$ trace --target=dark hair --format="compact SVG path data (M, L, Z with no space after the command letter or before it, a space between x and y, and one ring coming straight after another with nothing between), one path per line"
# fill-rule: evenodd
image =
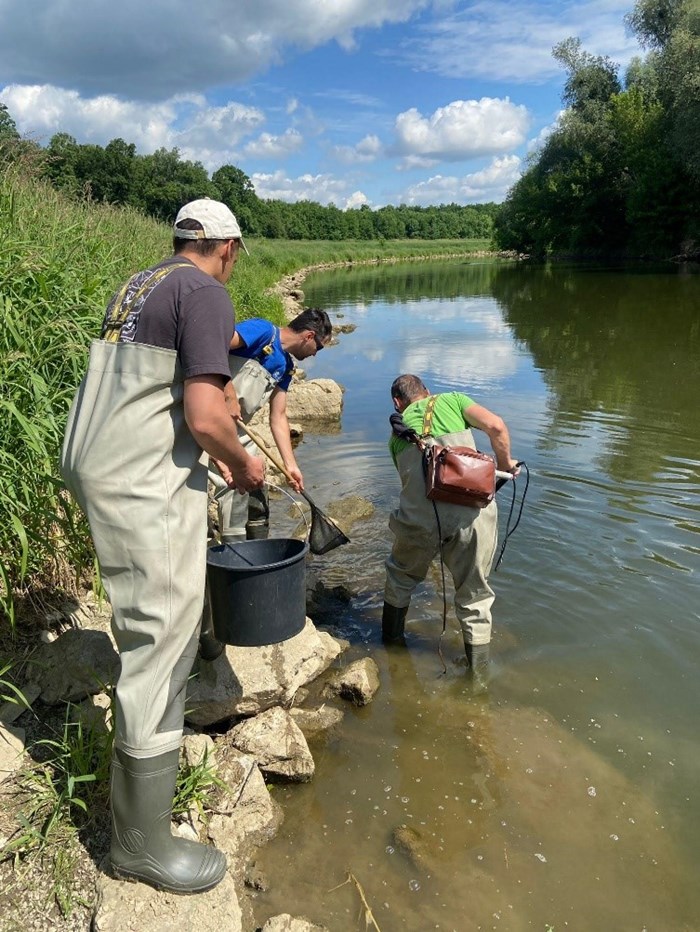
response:
M323 342L332 335L332 326L327 313L323 310L319 308L307 308L295 318L289 322L288 327L295 332L298 333L308 330L312 331Z
M211 256L220 244L229 240L213 239L187 239L173 236L173 254L178 255L186 250L197 254L203 257ZM188 218L181 221L176 224L177 228L189 230L203 230L202 224L194 219Z
M395 398L404 403L410 403L428 393L427 388L419 377L411 374L403 374L395 379L391 387L391 398Z

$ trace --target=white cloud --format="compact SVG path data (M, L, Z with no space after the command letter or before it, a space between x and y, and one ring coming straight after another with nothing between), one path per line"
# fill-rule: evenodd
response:
M560 110L553 122L542 128L536 136L528 141L527 146L528 153L533 153L538 151L546 142L549 137L558 127L562 117L566 112L566 110Z
M379 139L376 135L368 135L354 146L335 146L332 151L333 155L341 162L347 164L369 163L375 161L382 151L382 145Z
M534 3L529 0L477 0L477 2L456 4L452 14L434 20L424 27L419 35L403 43L399 50L387 50L386 55L403 61L422 71L432 72L451 79L468 77L521 83L542 82L563 73L551 55L552 46L570 36L579 36L584 48L594 54L607 55L624 66L639 49L636 40L626 34L623 18L633 5L632 0L585 0L579 3L544 0Z
M20 133L31 136L44 145L55 132L66 132L82 143L90 142L104 145L117 136L134 143L139 153L149 153L160 147L178 148L183 158L201 161L208 169L214 169L233 160L241 140L258 130L265 118L261 110L234 102L220 107L210 107L202 95L179 95L159 104L146 104L120 100L112 95L84 98L74 91L43 85L28 86L10 85L0 91L0 99L9 107Z
M409 157L457 161L484 155L502 153L513 149L525 141L530 118L526 107L513 104L508 98L502 99L484 97L479 100L458 100L437 109L430 117L424 117L415 107L398 115L395 124L396 139L395 152Z
M123 0L116 4L110 0L31 0L19 3L0 2L0 82L12 81L24 84L50 84L78 89L85 94L114 93L143 100L169 99L181 88L199 90L238 83L280 61L286 49L310 49L334 40L347 49L354 48L354 33L357 29L404 22L418 10L429 5L429 0L336 0L322 4L315 0L266 0L232 5L230 0L210 0L195 9L189 0Z
M521 160L518 156L510 155L495 159L485 168L462 177L437 175L411 186L395 199L397 203L403 203L421 206L452 203L482 203L492 201L499 202L503 200L508 190L520 177Z
M282 170L271 173L255 173L250 176L258 197L265 199L275 199L290 202L309 200L324 204L332 203L340 207L345 207L349 198L361 197L360 191L350 196L348 192L348 182L329 174L304 174L295 178L290 178Z
M348 198L347 198L344 205L345 209L349 209L358 208L364 205L369 205L370 203L368 199L362 191L356 191Z
M298 151L302 148L304 141L303 137L297 130L289 129L282 135L273 135L269 133L262 133L257 140L252 141L245 146L244 152L247 157L256 158L284 158L290 154Z

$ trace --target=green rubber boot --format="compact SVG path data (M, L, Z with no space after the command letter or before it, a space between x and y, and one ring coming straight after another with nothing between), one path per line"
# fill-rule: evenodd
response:
M171 836L171 814L180 754L178 749L150 758L134 758L115 747L112 764L111 787L112 834L110 854L113 871L118 878L142 881L157 888L180 894L192 894L210 890L224 878L227 869L226 856L215 847Z
M405 623L408 607L399 608L384 602L382 618L382 640L384 644L401 645L405 645L404 631Z
M465 642L465 648L467 664L475 691L483 692L488 688L489 675L490 653L490 644L473 645Z

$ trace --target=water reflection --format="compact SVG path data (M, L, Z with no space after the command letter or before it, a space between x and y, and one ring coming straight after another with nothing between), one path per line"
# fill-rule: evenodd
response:
M334 319L358 326L309 366L309 376L334 377L346 387L341 435L306 438L298 452L311 493L322 504L346 494L362 494L375 504L374 515L353 531L351 545L311 563L310 572L356 593L336 614L337 630L350 638L354 657L369 651L381 665L382 690L370 708L349 712L338 738L314 750L318 772L312 785L287 791L285 833L262 854L274 881L263 910L303 913L334 930L354 929L359 900L351 885L332 891L350 868L362 882L382 929L546 928L691 929L700 910L700 897L691 881L700 853L695 827L700 816L696 775L700 622L696 595L700 548L700 318L700 276L684 277L667 270L605 271L479 263L327 273L306 282L306 304L326 306ZM495 582L493 679L487 697L469 696L457 660L463 651L453 618L445 647L449 673L443 677L436 651L442 604L437 571L417 591L407 626L409 651L387 654L378 638L384 560L389 548L387 517L399 490L387 452L389 386L396 373L416 370L434 390L460 389L507 417L516 451L534 473L525 515ZM508 502L499 499L502 523Z

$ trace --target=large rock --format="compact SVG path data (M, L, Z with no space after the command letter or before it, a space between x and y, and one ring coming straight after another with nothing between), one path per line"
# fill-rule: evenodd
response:
M253 847L261 845L274 836L283 820L282 809L269 792L254 757L241 752L227 742L228 736L217 744L217 777L222 783L216 795L207 830L208 836L217 847L228 856L230 868L236 875L241 872Z
M322 378L299 381L294 379L287 394L287 414L290 419L320 419L339 419L342 411L343 397L343 388L331 379Z
M301 730L307 740L317 738L325 734L340 724L344 716L344 711L325 704L317 709L309 709L291 708L290 713L293 720Z
M315 766L304 735L288 711L276 706L251 719L246 720L231 730L229 737L233 745L243 752L254 756L261 770L266 776L296 782L307 782L313 777Z
M277 644L260 647L236 647L227 645L221 656L211 663L203 662L199 664L198 675L189 680L186 720L197 726L206 726L228 718L254 715L274 706L290 704L298 689L310 682L328 668L341 652L342 645L326 632L317 630L308 617L304 628L298 635Z
M75 702L104 691L104 686L116 682L120 664L118 655L108 634L97 630L70 629L50 643L42 644L33 656L28 675L29 681L38 685L41 690L40 699L47 704L55 704L62 701Z
M369 656L353 663L332 675L324 687L324 695L336 695L348 700L358 706L363 706L371 701L379 687L379 670L375 661Z
M212 890L192 896L182 896L158 891L142 883L127 883L115 879L103 871L98 877L96 888L97 897L92 923L92 932L178 932L191 929L200 932L242 932L242 915L233 880L229 874Z

